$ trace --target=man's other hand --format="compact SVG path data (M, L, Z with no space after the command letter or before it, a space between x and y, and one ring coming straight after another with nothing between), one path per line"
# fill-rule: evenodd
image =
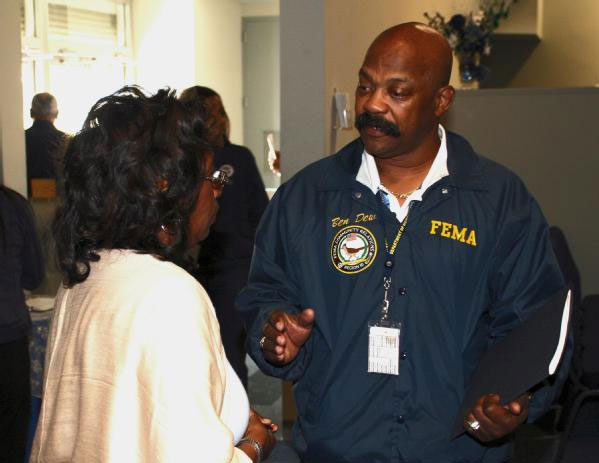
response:
M269 317L263 328L263 337L260 341L261 348L266 359L271 363L277 365L286 365L295 359L303 345L309 337L313 328L315 315L314 310L310 308L306 308L297 314L293 314L280 310L275 310L271 312Z
M528 418L529 400L529 394L523 395L505 405L500 404L501 397L496 394L489 394L480 398L472 409L465 415L465 428L469 434L482 442L488 442L502 438L514 431L522 423Z

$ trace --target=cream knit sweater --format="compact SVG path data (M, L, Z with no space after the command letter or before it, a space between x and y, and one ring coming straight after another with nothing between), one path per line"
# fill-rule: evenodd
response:
M213 307L204 289L185 271L173 264L129 251L101 251L101 261L92 264L90 277L70 289L61 288L57 295L54 316L48 342L42 406L30 462L116 462L120 463L149 462L205 462L210 463L251 462L246 454L234 447L231 433L221 418L226 377L226 360Z

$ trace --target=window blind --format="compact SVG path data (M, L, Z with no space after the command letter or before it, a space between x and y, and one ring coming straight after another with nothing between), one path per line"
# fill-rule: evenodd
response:
M75 42L84 43L88 45L105 46L116 47L118 42L117 19L118 14L73 7L65 5L48 3L48 40L60 42Z

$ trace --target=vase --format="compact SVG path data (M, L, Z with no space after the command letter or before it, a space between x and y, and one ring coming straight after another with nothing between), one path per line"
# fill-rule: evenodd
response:
M469 55L459 55L458 57L459 66L460 88L470 88L475 89L479 88L479 83L481 75L481 69L479 63L479 56Z

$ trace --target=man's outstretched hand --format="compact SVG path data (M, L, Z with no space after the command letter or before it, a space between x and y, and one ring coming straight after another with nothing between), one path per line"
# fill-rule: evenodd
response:
M469 434L482 442L488 442L502 438L514 431L522 423L527 419L530 399L528 394L523 395L505 405L500 404L500 397L496 394L489 394L480 398L474 407L465 415L465 428Z
M271 312L269 317L263 328L263 338L259 341L265 358L271 363L277 365L286 365L295 359L303 345L309 337L313 328L315 315L314 310L310 308L307 308L296 314L289 313L281 310L275 310Z

